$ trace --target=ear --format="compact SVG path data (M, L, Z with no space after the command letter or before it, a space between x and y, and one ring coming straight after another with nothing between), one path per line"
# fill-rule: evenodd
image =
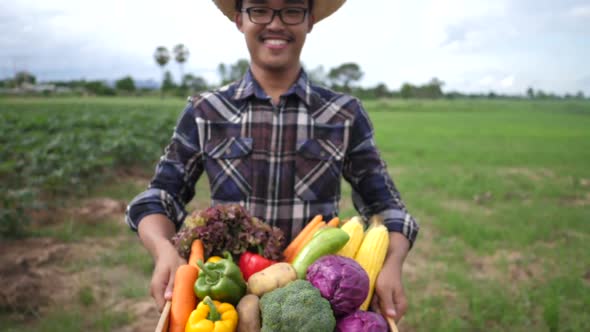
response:
M243 27L242 13L238 12L236 12L234 17L234 21L239 31L243 32L242 26Z
M307 33L310 33L312 30L315 23L315 17L313 15L309 15L308 21L307 25L308 23L308 29Z

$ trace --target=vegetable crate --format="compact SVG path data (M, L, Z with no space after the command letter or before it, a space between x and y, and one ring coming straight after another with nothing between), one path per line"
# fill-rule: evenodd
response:
M171 302L167 301L159 320L155 330L155 332L168 332L169 320L169 315L171 306Z

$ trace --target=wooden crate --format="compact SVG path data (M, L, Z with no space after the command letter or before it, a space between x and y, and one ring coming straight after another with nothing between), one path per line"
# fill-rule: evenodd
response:
M168 332L169 322L169 315L171 306L171 302L167 301L165 306L163 310L158 323L156 327L155 332ZM398 332L397 326L396 325L392 318L387 318L387 321L391 332Z
M169 315L171 306L171 302L167 301L161 315L155 330L155 332L168 332L169 322Z

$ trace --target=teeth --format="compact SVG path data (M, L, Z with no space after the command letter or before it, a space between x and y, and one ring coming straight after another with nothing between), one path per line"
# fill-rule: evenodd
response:
M286 42L285 40L277 39L267 39L265 42L272 45L282 45L286 44Z

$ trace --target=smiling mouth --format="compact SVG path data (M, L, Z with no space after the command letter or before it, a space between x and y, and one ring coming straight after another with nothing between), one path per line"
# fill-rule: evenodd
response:
M287 41L283 39L266 39L265 38L264 43L270 46L282 46L287 44Z
M283 45L292 42L294 39L291 37L284 35L274 34L270 34L266 33L268 34L261 34L258 38L259 41L264 43L266 44L279 45Z

